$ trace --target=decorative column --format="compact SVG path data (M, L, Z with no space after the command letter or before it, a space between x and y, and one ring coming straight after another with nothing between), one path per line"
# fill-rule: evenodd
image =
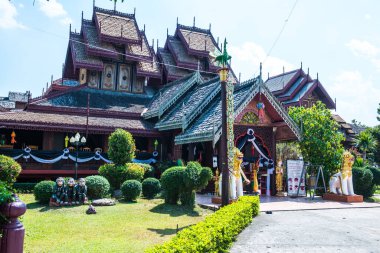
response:
M0 228L2 230L2 234L0 246L0 253L23 253L23 244L24 240L25 230L22 223L17 219L26 212L26 204L19 200L16 195L15 201L10 203L4 204L0 206L0 212L9 222L1 225Z
M228 67L228 63L231 58L228 54L226 48L227 42L225 38L224 44L223 53L215 58L215 61L222 67L219 69L219 73L221 85L221 93L222 125L222 133L220 141L220 152L219 156L221 160L222 180L222 206L225 206L229 204L229 169L233 170L233 117L234 110L233 105L233 87L231 84L227 84L229 68ZM232 160L229 159L232 157Z

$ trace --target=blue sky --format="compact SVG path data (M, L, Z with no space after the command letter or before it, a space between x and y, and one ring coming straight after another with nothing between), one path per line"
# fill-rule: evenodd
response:
M198 0L186 1L164 0L127 0L117 6L117 10L132 13L135 7L137 20L141 29L145 23L148 40L159 39L159 45L163 46L167 28L173 34L178 16L181 24L192 25L194 15L198 27L208 28L211 22L213 35L222 39L227 36L229 49L232 56L232 66L236 73L242 72L242 80L248 79L258 74L259 62L264 62L263 70L265 79L268 71L271 76L281 73L284 67L286 72L299 67L302 60L304 69L310 68L310 74L315 78L318 71L320 80L333 99L337 98L337 112L347 121L354 119L370 126L376 125L376 110L380 101L380 17L378 13L380 9L380 1L370 0L355 1L351 0L298 0L290 19L286 20L296 0L248 0L230 1ZM85 18L90 19L92 14L92 0L36 0L33 7L33 0L0 0L0 96L6 96L9 91L22 91L31 90L33 96L39 96L52 74L56 79L61 76L62 65L65 58L68 40L69 24L72 23L72 29L79 31L82 9ZM269 57L267 54L285 22L288 23ZM106 8L113 8L113 2L106 0L97 0L95 5Z

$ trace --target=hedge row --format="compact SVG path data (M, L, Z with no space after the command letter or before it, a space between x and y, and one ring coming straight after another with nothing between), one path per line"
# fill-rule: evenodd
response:
M193 226L187 228L181 231L169 241L163 244L147 250L148 253L177 252L184 252L188 253L197 252L226 252L229 248L236 237L252 220L253 217L259 214L259 197L255 196L243 196L245 197L240 197L238 201L234 203L222 208L213 214L205 218L205 220Z
M13 189L18 193L32 193L34 189L34 188L37 183L20 183L16 182L15 184L14 182Z

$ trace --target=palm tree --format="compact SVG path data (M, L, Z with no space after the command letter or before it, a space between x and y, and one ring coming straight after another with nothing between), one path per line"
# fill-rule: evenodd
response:
M366 160L367 152L371 152L375 150L377 146L377 142L373 136L369 131L365 130L366 131L361 132L355 141L356 147L358 147L363 153L363 159Z

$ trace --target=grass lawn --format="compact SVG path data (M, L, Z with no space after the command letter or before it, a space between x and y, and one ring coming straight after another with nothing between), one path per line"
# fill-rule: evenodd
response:
M26 232L24 244L24 252L31 252L35 253L44 252L122 252L142 252L147 248L166 241L176 233L177 223L180 229L203 220L211 211L197 208L193 211L180 206L164 205L162 199L156 199L152 200L140 199L135 203L126 203L120 202L110 207L96 207L97 215L85 215L87 206L52 208L36 203L32 194L20 194L20 199L27 203L28 210L22 219Z

